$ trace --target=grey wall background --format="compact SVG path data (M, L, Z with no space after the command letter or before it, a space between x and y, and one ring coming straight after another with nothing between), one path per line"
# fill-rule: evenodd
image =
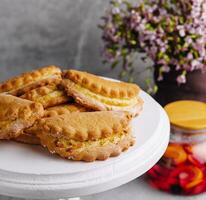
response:
M0 0L0 80L2 81L11 76L39 67L50 64L54 64L66 68L73 67L89 71L95 73L116 78L119 70L111 71L109 66L103 65L100 50L102 46L101 39L101 31L97 28L97 24L101 23L100 17L104 14L105 10L109 5L109 0ZM143 73L140 77L136 77L136 82L143 84L144 77L149 75ZM140 68L144 68L144 65L138 58L136 65Z

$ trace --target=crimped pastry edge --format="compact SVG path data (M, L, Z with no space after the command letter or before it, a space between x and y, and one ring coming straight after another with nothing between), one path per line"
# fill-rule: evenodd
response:
M51 136L60 138L62 137L76 140L81 141L92 140L96 140L107 137L118 132L127 131L130 127L131 116L127 112L115 111L107 112L109 111L100 111L96 112L86 112L76 113L78 112L69 113L52 117L44 118L38 120L32 128L28 130L28 133L38 134L40 132L51 135ZM81 126L77 123L75 123L75 120L85 122ZM94 121L94 117L97 124L93 127ZM69 124L70 119L75 119L74 121ZM102 121L99 121L101 117ZM87 118L87 121L83 120Z
M8 90L8 94L10 94L14 96L18 96L18 97L23 95L27 92L37 88L40 87L47 85L57 83L55 82L60 82L62 80L60 75L51 75L50 77L40 80L34 82L27 85L23 86L20 88L9 91Z
M139 96L136 104L131 106L115 106L109 105L105 103L99 101L95 99L89 97L83 94L77 90L75 88L75 83L74 83L69 86L66 84L64 84L65 90L66 91L68 96L72 96L76 102L84 106L94 110L101 111L112 111L110 110L117 111L126 111L130 113L132 117L134 117L136 116L142 111L143 107L143 101Z
M123 82L117 82L106 79L103 79L102 77L86 72L75 70L68 70L64 72L63 73L63 78L70 80L83 87L86 88L92 92L108 97L115 98L131 98L137 96L140 91L140 87L135 84Z
M47 108L45 111L44 117L51 117L64 114L74 112L88 112L92 110L90 109L89 109L79 104L75 103L69 103L71 104L67 103L69 104L63 104L52 107Z
M59 67L52 65L44 67L32 71L24 73L5 81L1 83L0 84L0 91L1 93L6 92L13 95L18 96L22 95L24 92L32 89L36 87L50 83L57 79L61 79L61 71Z
M66 95L65 91L60 89L59 88L58 86L59 82L56 83L47 85L36 88L28 91L19 98L27 99L32 101L41 103L45 109L50 107L59 105L70 101L71 99L72 98L67 95Z
M8 108L2 117L1 121L8 121L8 124L5 128L3 124L3 127L0 127L0 139L9 139L18 137L22 132L23 129L31 127L35 122L37 120L42 117L43 117L44 111L43 107L41 104L37 103L27 100L22 99L18 97L13 96L6 94L0 94L1 101L1 105L4 105L2 101L5 101L5 107ZM17 105L22 105L17 107L19 108L17 109L11 110L13 109L9 107L10 102L11 103L17 103ZM14 114L14 118L10 119L12 113ZM21 110L21 112L18 111Z
M92 147L92 145L91 145L83 150L80 151L79 149L75 150L71 153L72 152L68 152L64 149L62 149L56 148L54 144L50 143L47 139L45 141L41 136L40 138L41 144L50 151L50 153L54 154L55 153L62 157L66 159L77 161L94 162L92 161L100 160L102 161L107 159L110 157L115 157L119 155L124 151L128 149L129 147L134 145L135 141L134 137L130 134L127 134L126 136L117 143L113 143L111 142L108 144L102 146L98 146Z

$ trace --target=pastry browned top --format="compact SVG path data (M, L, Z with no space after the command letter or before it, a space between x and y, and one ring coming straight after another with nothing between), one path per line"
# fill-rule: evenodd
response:
M0 93L19 89L28 85L29 84L35 83L36 81L40 81L48 78L54 76L60 76L61 74L61 70L57 67L52 65L50 66L49 66L35 70L34 71L25 73L10 79L0 84Z
M75 70L69 70L65 72L64 73L63 77L70 80L83 87L95 93L100 94L104 96L115 98L132 98L138 95L139 91L140 91L139 87L135 84L122 82L116 82L106 79L104 79L98 76L85 72L83 72Z
M55 91L58 90L57 85L55 84L51 84L49 85L48 85L36 88L32 90L25 93L24 95L20 96L22 98L31 100L35 100L46 95L50 94L50 93Z
M71 100L71 97L70 97L62 90L58 87L59 81L58 82L43 86L30 90L26 92L25 93L24 95L20 96L21 98L30 100L32 101L41 103L44 107L45 108L49 107L54 106L68 102Z
M18 133L24 129L33 125L35 121L36 120L43 116L44 112L43 106L41 104L32 102L33 101L26 100L16 97L9 95L4 94L0 94L0 139L6 139L18 136Z
M64 104L48 108L45 111L45 115L43 116L48 117L50 117L58 115L60 115L73 112L84 112L89 111L89 109L80 105L80 104L75 103L71 103L69 104Z
M76 112L45 118L41 119L36 123L34 127L28 130L33 133L39 134L39 133L52 135L53 137L62 138L60 137L81 141L92 140L96 140L102 138L107 137L113 134L118 134L128 129L130 120L130 116L126 112L108 111L102 111L98 112Z
M43 114L43 109L41 104L32 102L33 101L26 100L13 96L4 94L0 94L0 121L5 120L11 120L18 118L18 117L26 120L29 119L30 115L37 112L37 113L42 112Z

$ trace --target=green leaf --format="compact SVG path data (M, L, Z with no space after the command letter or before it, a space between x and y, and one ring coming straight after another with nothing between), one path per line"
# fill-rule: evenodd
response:
M159 52L158 55L159 60L160 59L164 57L164 53L163 52Z
M193 39L196 39L200 36L196 34L192 34L190 37Z
M128 55L127 54L127 49L125 48L124 47L121 51L121 55L124 56Z
M119 3L117 1L113 0L109 3L115 7L119 7Z
M197 58L199 57L199 55L198 51L194 50L192 50L193 52L194 57Z
M122 19L121 15L117 14L115 14L114 16L113 14L113 19L115 23L119 23L122 22Z
M129 77L128 82L132 83L133 81L134 83L134 78L133 77Z
M184 17L180 16L179 16L179 22L182 24L184 24L184 20L185 22Z
M151 79L149 78L148 77L145 81L146 85L149 86L151 82Z
M125 6L126 4L126 6L128 10L132 8L132 4L128 1L126 0L124 0L122 1Z
M135 40L131 40L130 42L132 45L136 45L137 43Z
M117 65L119 62L118 60L117 60L113 62L111 66L112 69L114 69Z
M187 73L187 71L185 70L183 70L182 75L184 75L184 77Z
M157 93L158 89L158 87L155 83L153 90L154 90L154 94Z
M153 31L156 29L150 24L148 22L145 26L146 30Z
M124 70L122 70L119 75L121 79L125 77L127 74L128 73Z
M170 57L166 54L165 53L163 57L166 62L169 62L170 61Z

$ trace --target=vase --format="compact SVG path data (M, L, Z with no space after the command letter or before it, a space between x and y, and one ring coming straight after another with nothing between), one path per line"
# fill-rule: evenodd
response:
M172 70L168 73L164 73L163 76L163 80L159 81L158 82L159 68L155 66L154 73L154 78L155 82L158 87L158 90L154 97L159 103L163 106L171 102L179 100L197 100L199 101L206 102L206 73L202 73L202 71L200 70L196 70L192 72L188 72L186 76L186 80L187 79L186 83L180 84L176 83L176 79L179 74L176 70Z

